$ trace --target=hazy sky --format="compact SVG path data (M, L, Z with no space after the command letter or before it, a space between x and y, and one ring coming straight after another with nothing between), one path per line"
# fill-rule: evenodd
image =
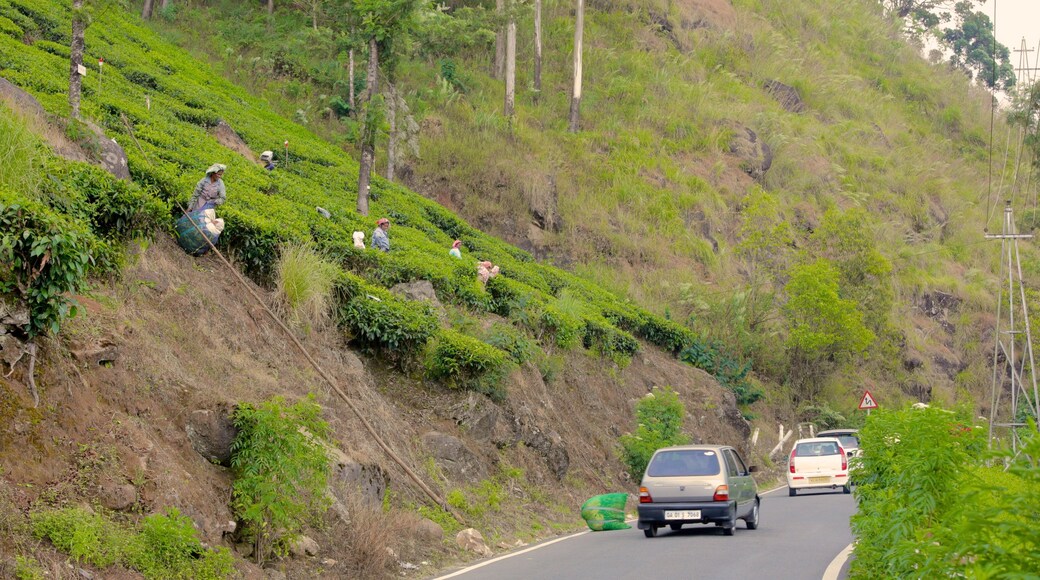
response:
M1020 48L1021 39L1025 36L1028 48L1035 49L1029 54L1031 66L1037 67L1037 45L1040 40L1040 0L988 0L980 9L993 18L994 1L996 4L996 35L999 41L1012 50ZM1019 61L1019 54L1011 52L1011 64L1017 68Z

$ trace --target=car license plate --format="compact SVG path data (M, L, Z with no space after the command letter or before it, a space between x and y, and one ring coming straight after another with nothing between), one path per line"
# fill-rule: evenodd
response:
M699 520L701 517L701 510L684 510L682 511L665 511L665 520Z
M830 481L830 478L826 476L822 476L818 477L809 477L809 482L812 483L826 483Z

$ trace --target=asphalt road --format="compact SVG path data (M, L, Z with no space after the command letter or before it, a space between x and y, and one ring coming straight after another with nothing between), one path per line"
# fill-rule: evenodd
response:
M715 526L689 526L677 531L660 529L657 537L648 539L637 529L582 534L473 569L464 569L458 576L450 572L444 575L463 580L524 580L601 578L644 580L649 577L692 579L723 579L820 580L831 561L852 541L848 518L856 511L853 498L838 491L804 491L792 498L785 488L762 496L760 528L748 531L741 520L733 537L727 537Z

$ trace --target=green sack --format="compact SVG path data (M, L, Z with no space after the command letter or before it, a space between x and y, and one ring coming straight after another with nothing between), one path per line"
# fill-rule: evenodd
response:
M628 498L628 493L611 493L594 496L586 501L581 508L581 515L591 530L596 531L605 531L625 529L632 527L625 522L625 508Z

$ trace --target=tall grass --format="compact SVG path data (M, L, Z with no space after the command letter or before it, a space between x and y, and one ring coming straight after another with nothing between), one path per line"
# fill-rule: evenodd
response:
M42 165L46 152L42 143L35 135L31 129L28 122L0 102L0 187L21 193L33 199L37 195L42 177Z
M312 245L304 243L291 243L282 247L276 269L276 290L282 312L292 326L302 330L306 333L323 328L329 321L333 287L338 271L335 265L327 261Z

